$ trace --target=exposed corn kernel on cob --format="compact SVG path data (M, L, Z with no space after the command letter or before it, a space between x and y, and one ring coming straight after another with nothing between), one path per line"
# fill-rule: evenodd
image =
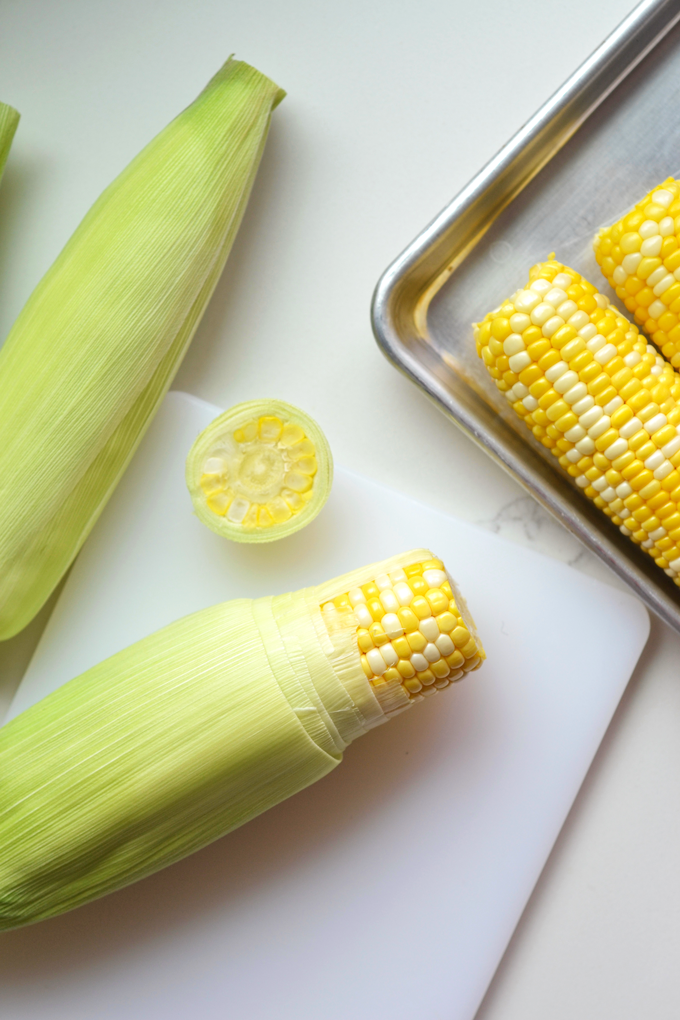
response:
M16 110L10 106L0 103L0 177L2 176L16 130L19 122L20 116Z
M519 291L475 327L477 350L500 389L534 435L555 456L574 481L632 541L641 546L676 583L680 581L680 376L595 287L570 268L552 260L532 267L527 288Z
M373 603L373 590L384 607L389 592L403 609L412 608L427 641L433 636L423 630L426 619L437 622L439 634L460 642L461 616L466 629L463 670L476 669L484 653L464 604L438 562L428 550L415 550L302 591L272 598L232 601L189 616L128 648L71 681L0 729L0 928L10 928L57 914L151 873L201 847L325 775L340 762L345 747L358 736L421 699L401 674L368 677L361 660L365 634L354 615ZM423 678L423 693L449 682ZM460 676L456 657L452 679Z
M393 685L399 685L411 700L434 693L461 679L464 674L479 667L484 655L462 597L452 589L440 559L429 559L377 575L374 579L339 596L323 605L324 619L331 622L338 613L353 611L358 625L357 638L362 667L377 697L384 691L386 695Z
M9 638L33 618L72 561L108 499L162 399L190 341L221 272L241 220L266 139L271 112L283 95L276 85L248 65L230 59L194 102L150 143L99 198L27 302L0 353L0 638Z
M324 434L314 420L297 408L281 401L266 400L242 403L221 414L199 435L187 458L186 478L197 516L214 531L238 542L268 542L287 536L305 526L319 513L330 493L333 469L331 452Z
M680 183L669 177L663 184L649 192L628 214L611 226L601 229L593 241L596 258L605 276L619 298L675 368L680 368Z

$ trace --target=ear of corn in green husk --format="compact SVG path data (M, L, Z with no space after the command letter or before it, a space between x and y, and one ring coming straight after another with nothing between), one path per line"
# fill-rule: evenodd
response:
M426 550L415 550L311 588L272 598L228 602L186 617L95 666L18 716L0 730L0 928L11 928L57 914L143 877L201 847L324 776L340 762L345 747L358 736L416 702L441 690L480 665L485 655L464 601L439 562Z
M71 563L111 493L169 385L211 295L238 229L265 143L271 112L283 95L276 85L245 63L229 60L196 100L168 126L133 161L99 198L27 302L0 354L0 638L9 638L32 619Z
M328 498L332 484L333 466L330 448L322 431L314 420L298 408L278 400L259 400L239 404L220 415L198 436L187 458L186 479L196 513L200 520L217 533L238 542L270 542L298 531L316 517Z
M18 112L10 106L0 103L0 177L2 176L16 130L19 122L20 116Z
M642 548L675 583L680 585L680 375L597 288L574 270L552 258L531 268L527 286L517 291L474 327L478 354L515 411L543 446L547 447L573 481L627 538Z

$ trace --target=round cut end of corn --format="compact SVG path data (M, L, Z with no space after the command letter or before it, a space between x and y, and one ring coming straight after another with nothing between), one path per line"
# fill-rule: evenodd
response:
M199 435L187 458L186 479L197 517L217 533L238 542L270 542L289 535L308 524L319 512L329 495L332 482L332 457L326 438L317 424L301 410L281 401L261 400L239 404L219 416Z
M539 443L546 447L573 481L624 534L648 553L675 583L680 584L680 375L596 287L570 268L552 259L531 268L528 285L521 289L474 327L477 351L499 389Z
M608 282L645 332L676 368L680 368L680 182L670 178L649 192L635 207L616 223L599 231L594 240L595 256Z
M481 665L485 653L465 601L439 559L433 557L390 570L323 603L321 607L324 621L330 633L337 628L336 620L353 614L357 626L356 641L364 674L386 715L444 689Z

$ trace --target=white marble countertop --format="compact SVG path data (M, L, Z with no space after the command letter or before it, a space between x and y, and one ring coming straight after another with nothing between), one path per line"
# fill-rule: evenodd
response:
M382 358L372 338L368 313L372 288L388 263L579 64L632 7L630 0L519 1L399 0L348 0L334 9L310 0L113 0L10 0L4 5L0 57L0 99L16 106L23 116L0 193L0 335L4 336L33 286L98 193L158 129L188 103L232 50L277 80L290 93L275 117L261 172L229 265L175 384L221 406L260 396L277 396L306 408L324 427L338 461L416 497L618 583ZM565 1020L585 1016L606 1020L676 1017L680 1010L678 981L680 800L680 639L655 621L650 642L482 1008L478 1020ZM9 700L44 622L45 612L25 633L0 647L0 709Z

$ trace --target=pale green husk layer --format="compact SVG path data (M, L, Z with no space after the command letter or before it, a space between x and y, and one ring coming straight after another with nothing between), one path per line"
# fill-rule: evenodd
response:
M19 122L20 116L18 112L10 106L0 103L0 177L2 176L16 130Z
M0 928L7 929L60 913L142 877L192 852L325 775L340 762L344 748L356 737L387 719L361 668L354 619L328 634L318 605L384 572L423 558L425 551L417 550L309 589L273 598L229 602L189 616L139 642L74 679L0 729Z
M29 299L0 353L0 639L11 637L31 620L68 568L112 492L167 389L205 309L238 230L265 143L271 112L284 94L274 83L246 64L230 59L196 100L168 126L134 160L99 198Z

